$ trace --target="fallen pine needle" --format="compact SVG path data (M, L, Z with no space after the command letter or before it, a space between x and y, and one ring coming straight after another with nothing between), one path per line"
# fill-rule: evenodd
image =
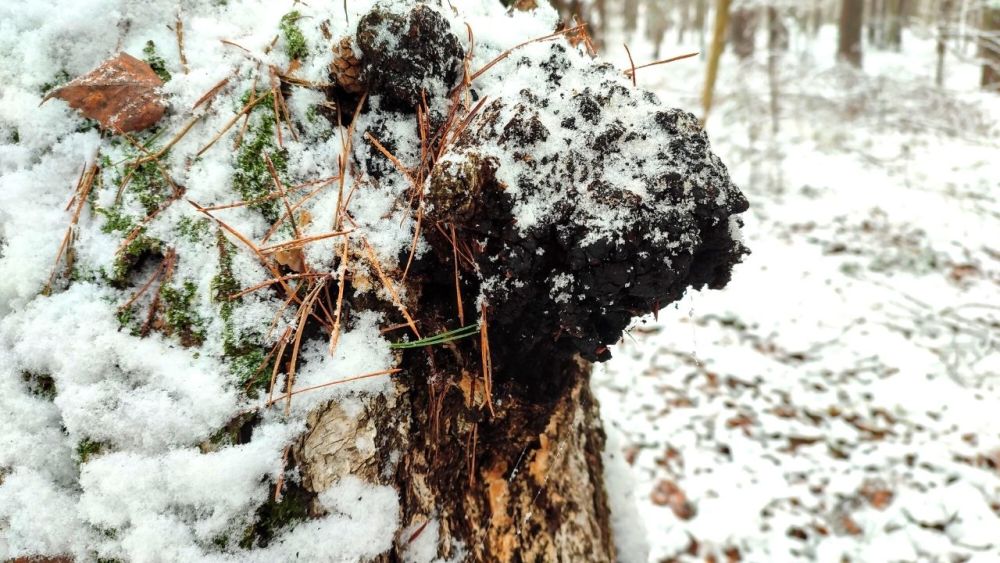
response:
M268 402L268 406L284 399L288 398L292 395L296 395L318 389L359 380L385 375L391 375L403 371L398 368L394 368L351 377L304 388L296 390L281 396L275 398Z

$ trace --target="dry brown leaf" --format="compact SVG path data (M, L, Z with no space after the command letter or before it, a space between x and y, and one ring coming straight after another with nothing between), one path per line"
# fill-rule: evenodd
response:
M661 480L656 487L651 495L651 499L654 504L660 506L669 506L677 518L684 520L690 520L695 514L694 507L687 499L685 494L674 482L666 480Z
M164 114L166 107L159 93L162 81L148 64L123 52L108 60L92 71L51 92L43 99L43 103L54 96L65 101L73 108L80 110L86 117L97 120L103 128L114 131L130 132L145 129L156 123Z
M278 263L289 268L296 273L302 273L305 269L305 262L303 252L301 248L292 248L287 250L278 250L274 255Z
M862 486L859 493L875 508L879 510L884 510L892 501L894 497L894 493L884 484L876 481L866 481Z
M861 535L863 531L856 521L847 514L841 516L840 524L842 529L846 534L854 536Z

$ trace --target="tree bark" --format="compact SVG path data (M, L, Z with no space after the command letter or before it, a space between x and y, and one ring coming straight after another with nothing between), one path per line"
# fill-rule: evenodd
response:
M770 6L767 10L768 34L768 75L772 129L772 134L777 137L780 127L780 62L782 54L788 47L788 35L787 28L783 23L778 9Z
M864 0L842 0L839 30L838 58L858 68L862 67L862 46L861 41L864 4Z
M567 561L612 562L615 558L601 456L605 441L597 403L589 389L589 366L580 360L553 363L551 376L561 384L545 391L546 397L527 395L505 399L492 417L485 408L484 386L466 371L460 379L430 384L415 377L399 384L397 399L382 398L368 402L361 412L347 412L335 403L311 417L308 430L295 449L307 491L318 493L349 472L400 490L402 530L392 551L379 560L399 562L409 547L424 534L436 539L439 556L466 561L526 562ZM426 356L415 354L402 365L417 374L428 375ZM374 449L357 448L358 443L376 444Z
M646 3L646 26L647 38L653 43L654 49L654 59L659 59L663 40L670 24L667 8L657 0Z

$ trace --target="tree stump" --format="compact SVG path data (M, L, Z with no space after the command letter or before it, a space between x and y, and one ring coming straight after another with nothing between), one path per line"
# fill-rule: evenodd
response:
M425 219L436 227L423 230L432 251L415 261L406 285L415 310L432 326L444 327L463 314L457 301L478 305L465 309L465 317L480 316L482 338L404 351L395 396L371 399L361 412L346 413L334 403L314 414L294 454L309 494L317 494L349 472L400 491L402 532L384 561L396 561L412 550L426 550L452 561L614 561L615 551L601 458L605 440L597 404L589 387L590 361L603 361L633 318L668 305L690 287L722 287L746 250L734 236L735 215L748 207L691 114L662 107L653 95L622 87L612 67L595 64L577 71L565 44L555 42L545 57L525 58L517 65L537 78L537 87L522 90L519 98L482 100L456 135L438 137L434 149L447 144L448 157L426 164ZM405 15L374 12L362 20L357 36L370 95L382 96L396 113L413 113L422 95L414 85L440 83L456 88L457 44L435 12L419 7ZM618 161L638 160L633 173L648 190L647 198L607 179ZM525 203L537 200L552 206L546 219L525 228ZM389 53L373 43L389 27L408 39ZM574 94L558 87L562 77L579 73L590 85ZM370 166L384 157L372 149L364 165L377 177L397 172ZM549 153L545 142L559 135L569 139L562 151ZM377 128L375 137L395 146L389 127ZM627 107L635 119L617 118L616 106ZM360 441L377 445L364 451L343 444ZM629 220L608 227L604 214ZM447 114L437 116L443 130L450 130Z

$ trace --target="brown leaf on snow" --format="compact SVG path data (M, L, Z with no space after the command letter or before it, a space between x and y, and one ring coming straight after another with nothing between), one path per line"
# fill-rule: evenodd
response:
M839 523L842 530L846 534L854 536L860 535L864 532L851 516L844 514L846 515L842 515Z
M145 129L156 123L164 114L166 107L159 93L162 81L148 64L123 52L108 60L92 71L51 92L44 98L42 103L53 97L66 101L72 108L80 110L86 117L97 120L103 128L114 131L130 132Z
M660 506L669 506L677 518L684 520L688 520L692 518L695 513L693 505L686 499L686 495L673 481L661 480L656 487L651 495L651 499L654 504Z
M875 508L879 510L885 509L893 500L894 494L888 487L881 483L873 481L867 481L861 486L860 494Z

